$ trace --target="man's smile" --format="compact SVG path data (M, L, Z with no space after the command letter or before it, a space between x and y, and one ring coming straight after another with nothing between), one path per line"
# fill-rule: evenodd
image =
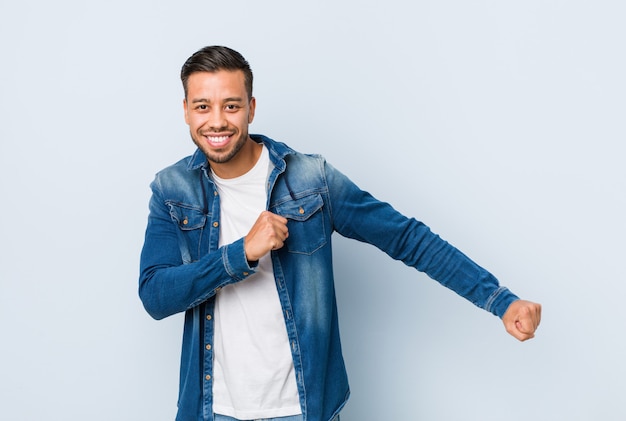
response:
M217 146L223 145L228 142L228 141L231 137L231 135L204 135L204 136L210 144Z

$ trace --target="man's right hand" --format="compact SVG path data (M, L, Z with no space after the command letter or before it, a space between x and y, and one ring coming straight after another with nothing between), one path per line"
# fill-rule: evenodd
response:
M272 250L276 250L281 248L289 234L287 227L287 219L281 216L264 210L260 215L248 234L244 239L244 249L247 260L253 262L257 261L266 254Z

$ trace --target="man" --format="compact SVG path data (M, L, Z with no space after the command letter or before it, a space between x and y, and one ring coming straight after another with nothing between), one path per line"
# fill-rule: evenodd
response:
M226 47L206 47L193 54L180 71L185 93L183 109L197 152L158 173L151 186L150 212L141 261L139 293L147 312L157 320L184 311L185 315L177 421L233 420L334 421L350 395L340 344L331 257L331 234L335 231L344 236L373 244L394 258L425 273L482 308L502 318L507 331L521 341L532 338L540 320L541 306L518 298L491 275L413 218L407 218L362 190L318 155L303 155L265 136L248 134L248 126L254 118L256 102L252 94L252 71L241 54Z

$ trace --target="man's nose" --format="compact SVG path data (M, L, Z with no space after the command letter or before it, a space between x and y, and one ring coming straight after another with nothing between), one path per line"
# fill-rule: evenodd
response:
M227 124L226 116L223 110L213 110L209 113L209 117L207 122L210 128L214 129L221 129L227 127L228 123Z

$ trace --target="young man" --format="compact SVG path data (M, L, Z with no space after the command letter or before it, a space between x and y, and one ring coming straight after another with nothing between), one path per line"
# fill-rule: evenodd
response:
M350 396L340 343L331 259L331 234L336 231L344 236L373 244L393 257L425 273L482 308L502 318L507 331L521 341L532 338L540 320L541 306L518 298L490 274L416 220L404 216L360 189L318 155L303 155L267 137L247 133L255 112L251 69L242 55L226 47L206 47L193 54L182 67L181 77L185 91L184 114L197 150L194 154L159 172L151 186L153 192L141 263L139 294L148 313L157 320L182 311L185 315L177 421L263 419L321 421L339 420L337 415Z

